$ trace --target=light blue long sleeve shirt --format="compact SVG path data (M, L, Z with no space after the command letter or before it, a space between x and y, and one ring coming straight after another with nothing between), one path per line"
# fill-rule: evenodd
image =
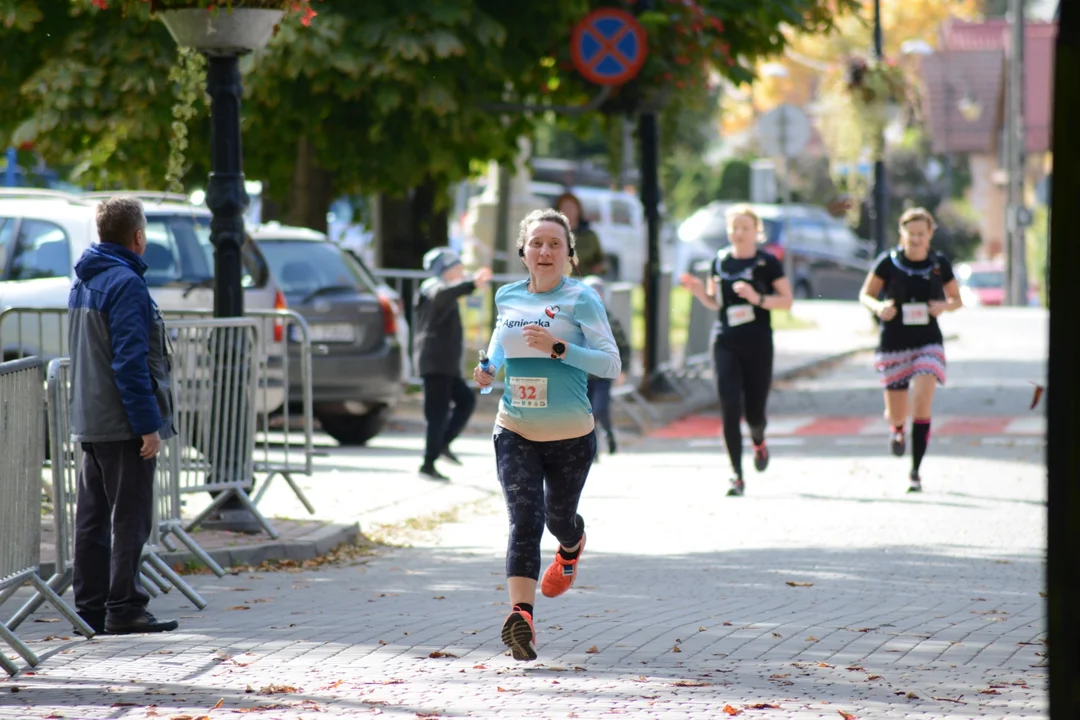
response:
M505 385L496 424L533 441L553 441L585 436L594 429L592 409L587 396L587 379L589 374L604 378L616 378L621 372L620 356L608 322L603 302L594 290L573 278L564 278L553 290L542 293L529 292L527 280L504 286L495 294L498 316L488 349L493 374L505 366ZM552 359L549 353L527 346L522 331L528 325L541 325L566 344L567 350L563 359Z

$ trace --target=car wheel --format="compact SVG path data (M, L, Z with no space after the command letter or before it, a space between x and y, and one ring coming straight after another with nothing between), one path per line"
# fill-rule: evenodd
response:
M322 415L318 418L325 432L335 439L343 446L362 446L382 432L390 418L391 412L390 407L382 406L362 415Z
M793 293L794 299L805 300L812 299L812 290L809 281L801 280L796 283Z

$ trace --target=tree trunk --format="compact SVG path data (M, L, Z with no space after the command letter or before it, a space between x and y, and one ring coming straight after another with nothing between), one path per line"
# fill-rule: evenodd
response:
M306 136L302 136L298 139L292 186L289 191L284 218L286 224L308 228L326 233L328 229L327 216L332 201L333 181L331 173L317 166L314 156L314 150Z
M378 202L378 239L380 266L384 268L421 269L423 256L430 248L448 245L448 211L438 201L441 190L437 183L429 178L405 197L390 197L380 194Z

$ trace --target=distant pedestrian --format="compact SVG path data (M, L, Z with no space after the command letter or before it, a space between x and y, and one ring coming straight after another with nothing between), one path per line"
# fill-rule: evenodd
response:
M619 352L622 371L615 380L600 377L590 374L588 380L588 398L592 406L593 413L606 433L609 454L616 454L617 442L611 415L611 392L613 385L618 386L622 384L631 365L631 347L621 322L613 315L607 306L604 282L599 276L591 275L583 278L583 283L595 291L604 303L608 322Z
M500 635L516 660L536 659L533 611L541 561L540 545L545 525L560 544L540 586L545 597L558 597L573 586L585 540L585 526L577 506L596 452L594 422L587 395L587 375L615 379L621 371L619 353L600 297L581 282L567 276L575 257L575 238L567 218L554 209L532 211L521 221L517 247L530 278L501 287L496 294L498 317L488 348L489 370L477 365L472 375L481 387L488 387L501 367L506 381L493 433L498 477L504 493L511 527L505 566L512 610L505 620Z
M570 221L570 230L574 233L576 246L575 253L576 262L575 267L580 274L586 274L603 275L608 270L605 256L600 238L585 216L584 209L580 199L573 192L566 191L556 201L555 207Z
M140 581L140 564L152 524L156 459L162 442L175 434L170 376L170 347L162 318L143 278L147 266L141 258L146 248L146 221L140 201L130 197L115 197L98 205L96 219L99 242L85 251L75 266L76 279L69 297L69 349L71 360L70 412L72 439L82 445L83 461L78 486L75 533L73 590L77 612L95 631L116 634L170 631L179 627L176 620L159 620L146 609L150 598Z
M768 466L769 454L765 439L767 403L772 381L774 353L771 311L790 308L793 302L790 284L778 259L757 246L763 239L762 220L747 205L736 205L726 212L727 229L730 245L720 250L713 262L707 285L693 275L683 274L682 283L707 308L720 311L713 328L713 352L725 443L734 474L728 496L743 496L745 488L742 466L742 439L741 422L744 416L750 429L756 469L762 473Z
M882 254L868 274L858 299L881 320L878 347L875 362L884 390L885 414L890 424L889 446L894 455L903 456L906 449L905 426L909 411L909 388L913 390L912 406L912 461L908 492L921 492L920 467L930 439L932 405L936 384L944 385L946 380L946 362L943 336L937 319L942 313L960 309L963 304L951 264L944 256L930 247L936 224L933 216L922 207L905 211L899 220L900 246ZM885 300L878 299L883 292Z
M481 268L471 277L467 276L459 256L447 247L431 249L423 258L424 269L434 275L421 285L417 294L414 316L414 340L415 364L424 384L424 409L427 426L425 454L419 473L429 479L443 481L450 479L436 468L435 461L441 457L459 466L461 462L449 447L465 428L475 408L476 399L473 391L463 378L464 348L464 332L458 299L484 288L491 277L491 269Z

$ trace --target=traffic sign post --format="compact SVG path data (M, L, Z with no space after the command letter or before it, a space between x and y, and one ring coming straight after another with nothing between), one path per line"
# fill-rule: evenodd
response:
M624 84L632 79L640 72L647 56L647 38L646 31L632 14L616 8L603 8L591 12L574 27L571 40L571 54L575 67L584 78L595 84L611 86Z

